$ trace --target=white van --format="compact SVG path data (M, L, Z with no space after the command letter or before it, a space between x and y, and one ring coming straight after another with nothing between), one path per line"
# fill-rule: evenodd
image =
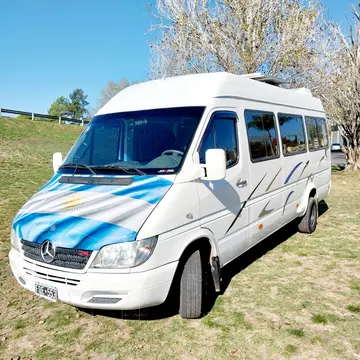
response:
M171 286L179 291L180 315L185 318L197 318L202 314L206 288L205 275L212 274L215 290L220 291L222 267L286 224L296 219L300 231L310 233L316 229L318 204L331 190L331 163L326 119L321 101L304 89L288 90L275 86L276 80L269 77L232 75L227 73L211 73L176 77L136 84L122 91L104 106L85 129L63 161L59 153L54 154L54 176L21 209L12 222L10 264L17 281L24 287L49 300L58 300L83 308L112 309L136 309L161 304L166 300Z

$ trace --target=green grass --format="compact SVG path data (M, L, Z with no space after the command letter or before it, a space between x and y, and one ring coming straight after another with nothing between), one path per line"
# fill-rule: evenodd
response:
M52 154L59 150L65 155L81 131L82 127L43 122L0 118L0 358L9 359L19 356L39 360L70 359L172 359L262 359L315 358L320 360L335 359L355 359L360 350L358 334L360 326L359 306L360 300L360 174L341 172L333 172L331 196L325 200L329 208L319 219L318 230L310 235L296 233L288 238L279 232L271 241L277 245L267 252L259 247L238 260L239 269L244 262L250 263L243 271L232 273L230 283L223 295L219 295L210 312L201 319L188 321L176 316L151 320L135 320L125 312L97 315L79 311L69 305L47 302L22 289L13 277L8 265L9 237L11 221L18 210L52 175Z
M360 292L360 279L352 279L350 284L350 288L355 291Z
M51 315L46 321L46 326L51 329L63 328L65 326L69 325L73 322L75 318L74 313L74 309L69 308L71 309L67 309L55 310L54 311Z
M79 339L80 335L83 330L81 327L80 327L75 328L75 329L58 334L54 337L54 341L58 344L68 345L72 343L77 341Z
M24 319L21 319L17 320L14 324L14 330L18 330L23 329L27 326L27 321Z
M314 314L311 319L313 323L319 324L323 324L334 323L339 320L338 317L332 314Z
M348 305L346 308L350 311L354 313L360 313L360 305Z
M287 329L287 332L291 335L299 337L303 337L305 336L305 332L303 330L299 329Z
M295 345L289 344L287 346L286 344L285 351L285 352L289 354L293 354L297 352L297 347Z

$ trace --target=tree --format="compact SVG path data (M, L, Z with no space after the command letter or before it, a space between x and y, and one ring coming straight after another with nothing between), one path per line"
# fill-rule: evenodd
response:
M55 100L51 105L48 111L48 115L67 117L75 119L82 119L88 114L87 105L88 107L87 95L85 95L83 90L78 88L73 91L69 96L69 99L62 96Z
M48 111L48 114L53 116L57 116L68 117L69 115L69 110L68 112L69 104L69 100L63 96L57 98L51 105Z
M322 9L317 0L157 0L156 24L150 28L161 36L150 45L151 55L150 73L153 78L191 73L225 71L237 74L260 72L281 76L289 81L303 84L315 67L324 46L328 42L327 32L322 15Z
M97 106L93 111L94 114L110 100L118 93L130 85L129 81L127 79L123 78L118 82L115 82L110 80L107 84L102 90L101 92L101 96L97 103Z
M86 108L89 104L89 102L85 99L87 99L87 95L85 95L83 90L78 88L79 89L76 89L69 95L70 101L68 108L69 114L71 118L80 119L87 115L88 111Z
M354 20L354 22L349 24L349 35L347 36L343 33L340 27L332 24L329 25L333 32L334 38L338 45L338 50L328 54L328 62L326 70L327 76L321 76L317 79L315 87L315 92L323 101L333 123L337 124L341 134L347 139L348 144L343 148L347 158L347 169L360 170L360 14L353 5L351 8Z

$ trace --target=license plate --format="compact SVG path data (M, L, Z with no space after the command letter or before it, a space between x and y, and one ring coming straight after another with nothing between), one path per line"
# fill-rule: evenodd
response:
M35 285L35 293L39 296L51 301L55 302L56 301L58 296L57 292L57 288L50 286L37 283Z

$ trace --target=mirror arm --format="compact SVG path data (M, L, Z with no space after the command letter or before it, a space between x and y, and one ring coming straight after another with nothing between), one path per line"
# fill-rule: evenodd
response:
M207 174L206 168L206 164L199 164L200 169L203 170L203 176L200 176L200 179L206 180Z

